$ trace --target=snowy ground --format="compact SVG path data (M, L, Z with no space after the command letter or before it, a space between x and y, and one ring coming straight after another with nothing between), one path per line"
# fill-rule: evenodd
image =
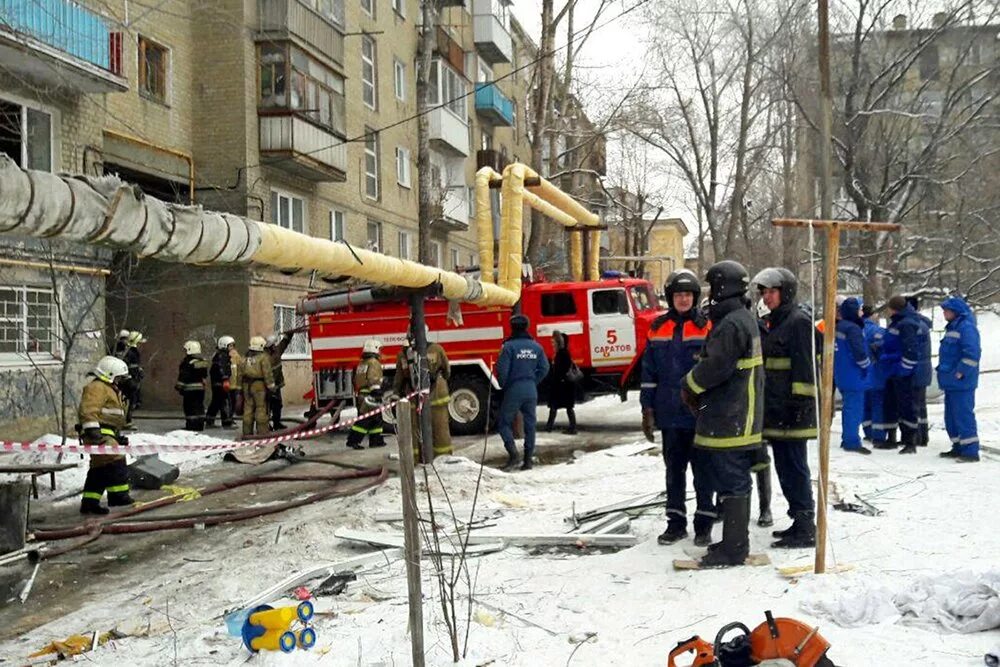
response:
M738 619L754 628L767 610L819 625L837 665L981 665L984 653L1000 644L1000 631L956 635L933 623L889 618L878 624L846 629L801 608L865 586L901 590L923 576L1000 570L1000 496L996 492L1000 455L987 452L980 464L958 464L936 456L947 447L940 404L930 406L931 446L910 457L876 450L869 458L833 449L831 463L832 490L848 501L861 494L885 513L877 517L830 511L828 564L854 568L839 574L788 580L771 567L694 572L674 572L671 559L689 557L690 541L663 548L654 540L664 525L656 512L631 523L640 544L616 553L538 553L516 548L471 560L475 601L465 665L664 665L670 648L695 633L710 639L722 624ZM308 506L266 522L219 528L214 539L179 543L157 562L111 579L83 607L0 646L0 656L17 659L51 641L74 633L116 627L130 635L88 655L98 665L197 665L242 664L248 657L238 640L227 635L221 614L292 572L365 552L332 536L338 527L397 532L396 526L374 522L375 512L399 510L399 481L393 478L372 492ZM628 445L515 474L484 469L478 505L503 511L487 531L564 532L573 505L578 511L663 489L663 463L659 455L628 455ZM409 665L405 578L402 560L369 569L340 596L319 598L317 609L331 612L315 624L320 639L314 651L257 655L253 665ZM423 585L428 664L452 664L437 591L425 559ZM624 404L608 397L580 407L580 422L587 426L635 424L634 442L640 441L637 400ZM979 390L980 430L985 445L1000 448L1000 375L985 374ZM438 468L455 506L470 505L480 470L472 461L456 458L439 462ZM751 527L754 552L767 552L776 566L811 564L813 552L771 550L769 529ZM784 502L775 482L776 528L785 525ZM1000 350L987 348L984 368L1000 368ZM275 521L284 527L275 547Z

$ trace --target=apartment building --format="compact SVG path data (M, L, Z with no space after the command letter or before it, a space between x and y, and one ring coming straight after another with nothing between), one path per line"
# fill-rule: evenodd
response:
M0 148L26 166L94 175L116 174L162 199L245 215L312 235L413 260L417 256L416 63L420 8L418 0L174 0L163 3L130 0L0 0L0 101L0 110L18 113L18 130L3 130ZM473 0L446 8L438 18L431 78L435 107L429 118L436 205L431 228L432 263L447 269L477 265L472 188L476 166L529 159L525 110L532 68L525 66L535 49L502 0ZM307 291L325 287L322 280L259 267L192 267L78 248L80 267L97 287L107 272L107 308L91 328L103 334L127 327L147 334L145 407L166 410L180 404L172 388L184 340L198 339L209 354L218 336L231 334L244 349L250 337L296 326L295 303ZM0 279L0 295L27 317L24 302L46 298L45 270L24 266L24 277ZM311 383L306 336L297 336L285 356L286 402L298 402ZM23 324L1 324L5 335L19 340L0 343L0 371L29 346ZM89 364L104 348L107 341L94 337L80 354ZM14 412L0 407L0 422ZM104 310L104 291L94 311ZM59 368L58 350L49 361ZM52 146L44 150L43 129Z

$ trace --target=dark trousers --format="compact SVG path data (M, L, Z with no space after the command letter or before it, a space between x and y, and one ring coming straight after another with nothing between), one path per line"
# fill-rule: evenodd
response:
M559 408L550 407L549 410L546 429L552 431L554 424ZM569 430L576 430L576 419L574 407L565 408L569 424Z
M219 384L213 384L211 399L206 416L209 421L214 420L217 414L221 419L223 426L229 426L233 425L233 419L231 409L231 404L230 393L224 390L223 385Z
M799 439L789 440L771 439L772 456L781 489L789 505L788 515L792 518L802 517L811 520L815 511L813 499L811 477L807 455L807 441Z
M85 480L82 497L86 500L100 501L105 491L107 491L109 503L113 505L125 500L129 495L129 483L128 472L125 457L121 456L110 462L97 466L91 464Z
M710 529L716 517L712 485L709 474L704 470L706 453L693 447L695 431L691 429L663 429L662 433L666 486L666 514L669 523L683 527L687 526L686 507L686 485L688 464L692 467L696 502L696 510L693 523L696 532L700 533Z
M205 392L202 388L201 390L185 390L182 392L183 408L185 419L185 430L200 431L204 430L205 412L204 402L205 396Z
M366 437L369 437L369 447L379 447L384 446L383 425L383 414L380 412L360 420L354 424L348 432L347 445L353 448L359 448ZM364 401L357 401L359 414L371 409L371 406L365 406Z
M754 449L747 450L713 449L705 448L698 451L699 459L704 465L704 469L708 474L708 482L712 489L721 499L732 496L749 496L752 490L750 471L756 459L756 453Z
M268 393L268 405L271 423L273 428L277 428L277 424L281 423L281 419L283 404L281 388L276 388L276 389Z
M893 377L889 379L888 384L892 389L895 399L895 403L900 429L900 443L904 445L917 445L919 441L920 426L919 421L920 407L918 394L911 377Z
M925 446L929 443L929 423L927 411L927 386L914 387L914 397L917 407L918 436L919 436L918 444Z
M513 428L514 418L519 412L522 416L524 433L524 460L528 462L533 454L535 445L537 410L537 388L532 382L519 382L511 386L505 388L500 410L497 430L502 439L505 448L509 456L516 457Z

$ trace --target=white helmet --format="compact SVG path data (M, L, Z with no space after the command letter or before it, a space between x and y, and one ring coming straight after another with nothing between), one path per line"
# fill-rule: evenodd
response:
M371 338L366 340L362 349L363 354L380 354L382 346L382 343L379 339Z
M183 347L185 352L190 355L196 355L201 354L201 347L200 342L191 340L185 342Z
M124 330L124 329L119 331L118 336L119 339L128 339L131 333L129 330Z
M129 346L136 346L142 343L146 342L146 340L141 332L137 331L133 331L129 334L128 341Z
M218 349L223 350L227 349L230 345L234 345L235 341L233 337L226 335L218 338L217 345Z
M98 378L108 383L113 383L116 378L129 376L129 372L127 364L122 360L113 356L104 356L97 364L92 373Z
M249 344L249 351L261 352L264 350L266 342L264 338L260 336L255 336L250 339Z

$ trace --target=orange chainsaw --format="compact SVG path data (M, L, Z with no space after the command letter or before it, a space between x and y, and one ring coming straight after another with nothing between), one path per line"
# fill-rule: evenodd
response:
M689 667L836 667L826 654L831 644L819 634L818 630L794 619L773 617L771 611L765 611L766 620L752 631L740 622L729 623L719 630L712 644L696 636L681 642L669 654L668 667L678 667L677 658L691 653L695 655ZM726 642L725 638L732 630L740 630L740 634Z

